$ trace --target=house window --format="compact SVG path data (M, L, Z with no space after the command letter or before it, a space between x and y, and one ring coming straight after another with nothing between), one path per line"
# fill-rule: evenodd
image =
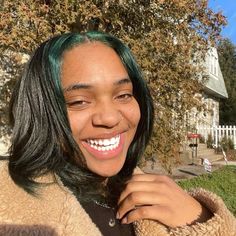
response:
M217 57L214 57L214 75L217 76L218 76L218 72L217 67L218 64Z
M216 57L212 55L211 54L210 63L210 73L216 76L217 78L218 76L218 61L217 57Z

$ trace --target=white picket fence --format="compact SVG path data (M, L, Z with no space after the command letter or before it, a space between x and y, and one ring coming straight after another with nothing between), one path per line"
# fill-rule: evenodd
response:
M198 126L197 129L197 133L201 134L204 138L206 141L209 133L210 135L211 133L214 143L214 145L217 147L219 147L219 144L223 137L231 138L234 144L234 148L236 149L236 126L216 126L212 127L206 126Z

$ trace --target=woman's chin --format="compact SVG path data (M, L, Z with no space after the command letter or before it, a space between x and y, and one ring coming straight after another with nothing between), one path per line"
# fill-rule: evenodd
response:
M111 177L116 175L119 173L123 166L125 161L125 157L124 155L120 155L115 158L109 159L110 160L98 161L94 161L94 157L93 160L91 157L89 161L87 161L87 166L90 171L97 174L98 175L104 177Z
M116 175L120 172L118 171L112 171L106 172L96 171L98 172L93 171L93 172L102 177L108 178Z
M89 168L91 172L92 171L94 173L95 173L100 176L103 177L107 178L117 175L121 169L122 168L113 168L115 169L110 168L106 169L102 168L104 169L100 168L102 169Z

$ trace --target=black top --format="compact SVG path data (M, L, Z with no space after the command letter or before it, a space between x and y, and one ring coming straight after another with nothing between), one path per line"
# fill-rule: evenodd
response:
M132 224L122 224L121 225L120 220L116 219L116 213L115 209L105 206L98 205L97 203L93 202L88 202L84 203L81 203L81 204L92 220L94 222L101 232L103 236L133 236L135 235L134 231L133 226Z
M72 188L61 178L63 184L69 188L75 196L94 223L98 228L102 234L104 236L135 236L135 234L134 229L132 224L121 224L120 220L116 219L116 209L110 207L105 204L100 204L97 202L92 201L86 202L82 202L79 200L77 192Z

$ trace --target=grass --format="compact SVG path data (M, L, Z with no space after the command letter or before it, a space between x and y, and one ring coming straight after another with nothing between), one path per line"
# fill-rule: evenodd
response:
M236 166L225 166L210 174L206 174L192 179L187 180L183 180L178 183L180 186L187 190L192 188L201 187L215 193L223 199L226 205L231 212L236 216Z

